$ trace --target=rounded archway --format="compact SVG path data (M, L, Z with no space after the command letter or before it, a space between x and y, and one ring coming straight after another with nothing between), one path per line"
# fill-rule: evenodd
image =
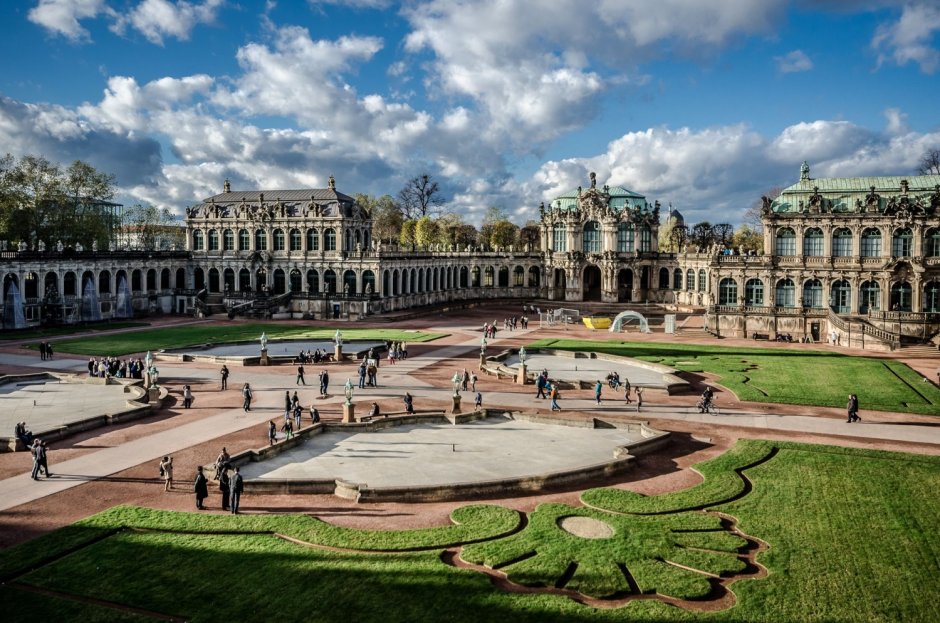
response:
M583 269L582 287L582 298L586 301L601 301L601 271L597 266L589 265Z
M618 273L618 302L628 302L632 300L633 280L633 271L629 269L621 269Z

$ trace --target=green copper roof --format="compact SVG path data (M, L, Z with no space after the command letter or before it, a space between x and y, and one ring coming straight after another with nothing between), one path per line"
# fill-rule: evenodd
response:
M609 202L610 207L617 210L621 210L627 207L645 209L649 206L644 196L620 186L612 186L607 189L609 196ZM557 197L551 201L549 206L552 210L557 207L566 210L576 209L579 194L578 189L574 189ZM582 193L588 192L591 189L582 189ZM602 188L597 190L603 194Z
M940 184L940 175L913 175L909 176L883 176L840 178L826 178L802 180L784 189L783 193L812 193L817 186L820 192L870 192L870 188L874 185L876 192L900 192L901 180L907 180L910 193L933 191L936 185Z

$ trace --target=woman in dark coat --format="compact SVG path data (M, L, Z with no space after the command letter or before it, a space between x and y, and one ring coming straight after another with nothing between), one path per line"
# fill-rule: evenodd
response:
M208 497L208 485L207 480L203 472L203 467L199 465L194 485L194 489L196 500L196 507L200 510L204 509L203 500Z
M228 510L229 504L230 480L229 473L229 464L225 463L221 468L219 476L219 486L221 494L221 504L222 510Z

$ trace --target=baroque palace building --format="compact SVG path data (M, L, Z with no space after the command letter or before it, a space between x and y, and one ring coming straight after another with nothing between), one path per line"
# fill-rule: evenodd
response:
M543 300L543 308L589 301L617 305L656 304L680 311L704 314L708 329L715 335L826 340L836 335L845 343L870 348L896 348L905 340L928 340L940 330L940 176L812 179L804 162L799 181L763 206L764 252L748 256L717 247L668 253L658 250L660 204L623 187L597 186L594 173L587 188L580 187L541 205L541 249L434 246L420 251L373 240L371 216L350 196L337 190L332 176L326 189L232 191L227 180L221 192L186 210L186 251L104 251L65 247L0 250L0 268L3 272L3 328L37 325L42 321L63 323L155 313L218 313L274 317L361 319L372 314L457 301L495 299Z

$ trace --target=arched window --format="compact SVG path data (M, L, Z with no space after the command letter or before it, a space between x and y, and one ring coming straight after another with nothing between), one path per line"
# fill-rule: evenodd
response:
M320 242L319 233L316 228L311 228L306 231L306 236L307 252L314 252L319 251L320 247Z
M685 289L689 291L693 291L695 286L695 271L692 269L688 269L686 273L686 287Z
M778 307L791 308L795 307L795 287L794 283L790 278L778 280L775 290L775 305Z
M650 226L644 224L639 226L639 252L650 252L652 248L652 238Z
M194 230L192 237L193 251L200 251L204 250L204 233L200 230Z
M924 287L923 308L923 312L931 312L935 313L940 312L940 281L934 280L925 283Z
M851 309L851 286L847 280L836 280L831 287L831 299L830 304L832 309L837 313L849 313Z
M698 291L703 292L707 290L707 274L705 269L699 269L698 274Z
M668 268L662 267L659 272L659 289L664 290L668 290L669 288L670 276Z
M103 270L99 275L99 280L98 291L99 295L104 294L109 294L112 292L111 283L111 274L108 270Z
M870 311L876 311L880 309L880 287L877 281L864 281L860 287L859 308L859 312L864 314Z
M324 233L324 250L328 252L332 251L336 251L337 246L336 233L333 228L327 228Z
M535 266L531 266L528 271L529 281L529 287L538 287L540 283L540 272L539 267Z
M302 251L302 237L299 229L294 228L290 230L289 235L289 251Z
M924 245L924 255L927 257L940 257L940 229L935 228L928 231L925 236Z
M230 292L235 291L235 274L234 269L230 268L226 268L223 272L223 291Z
M673 289L677 290L681 290L682 288L683 274L681 269L677 268L673 272Z
M348 290L348 295L355 295L357 292L357 274L352 270L345 270L343 277L344 287L343 291L345 294Z
M805 282L803 288L803 306L811 308L821 308L824 306L823 299L823 291L821 282L817 279L813 279Z
M589 221L585 223L583 231L583 253L598 253L601 251L600 236L600 224L596 221Z
M904 281L894 283L891 288L891 311L897 311L908 312L912 311L912 288L909 282Z
M370 291L374 293L378 291L375 284L375 275L373 271L369 270L365 270L362 274L362 290L364 294Z
M508 287L510 279L509 268L507 267L500 267L498 274L498 282L497 280L498 287Z
M525 274L525 269L521 266L516 266L513 271L512 286L517 287L524 286Z
M760 279L752 278L747 281L745 285L745 304L749 306L762 306L764 303L764 288L763 283Z
M853 254L852 245L852 235L850 230L846 228L838 228L833 233L832 255L836 257L848 257Z
M320 291L319 274L317 270L311 269L307 271L307 288L309 292L316 293Z
M553 226L552 233L553 231L552 248L555 252L563 252L567 251L567 233L565 225L560 223L558 223Z
M821 229L817 228L810 228L804 232L803 249L804 256L811 257L819 257L823 255L824 251L824 235Z
M494 287L494 270L492 266L485 267L484 278L483 287Z
M910 257L912 253L913 234L910 228L900 228L894 232L892 240L892 256L897 257Z
M166 291L171 289L170 284L170 272L169 268L163 268L161 272L160 282L160 286L161 290Z
M136 269L131 272L131 292L138 292L143 289L142 284L141 270ZM118 282L120 282L120 277L124 275L122 270L119 274Z
M285 235L283 230L278 228L274 230L273 237L273 251L284 251L286 247L285 240Z
M735 280L731 278L723 278L719 284L719 305L737 305L737 284Z
M149 269L146 276L146 286L148 291L156 291L156 269Z
M231 229L226 229L223 234L223 251L234 251L235 247L235 240L234 233Z
M787 227L777 230L775 242L775 254L778 256L792 256L796 255L796 234L792 228Z
M209 251L218 251L220 247L220 239L218 231L213 229L209 231L208 237Z
M471 271L471 287L480 287L481 283L481 270L479 266L474 266Z
M291 269L289 276L289 288L291 292L300 292L302 288L302 277L300 271L297 269ZM299 238L299 232L298 235Z
M208 291L214 293L221 292L221 287L220 274L217 268L214 267L209 269L208 274Z
M250 250L250 235L247 229L240 229L238 235L238 251L246 251Z
M860 253L861 257L880 257L882 249L882 235L880 230L876 228L867 228L862 232Z
M330 293L336 293L336 276L335 272L331 269L327 269L324 273L323 277L324 283L325 292Z
M286 278L285 273L283 269L277 268L274 272L274 294L282 294L286 292ZM283 232L282 235L283 238Z
M258 229L255 233L255 250L260 251L267 251L267 237L266 233L264 229Z
M238 283L239 290L243 292L251 292L251 275L250 271L246 268L242 268L239 272Z
M617 251L632 253L634 250L634 229L631 223L622 222L618 225L617 242Z

